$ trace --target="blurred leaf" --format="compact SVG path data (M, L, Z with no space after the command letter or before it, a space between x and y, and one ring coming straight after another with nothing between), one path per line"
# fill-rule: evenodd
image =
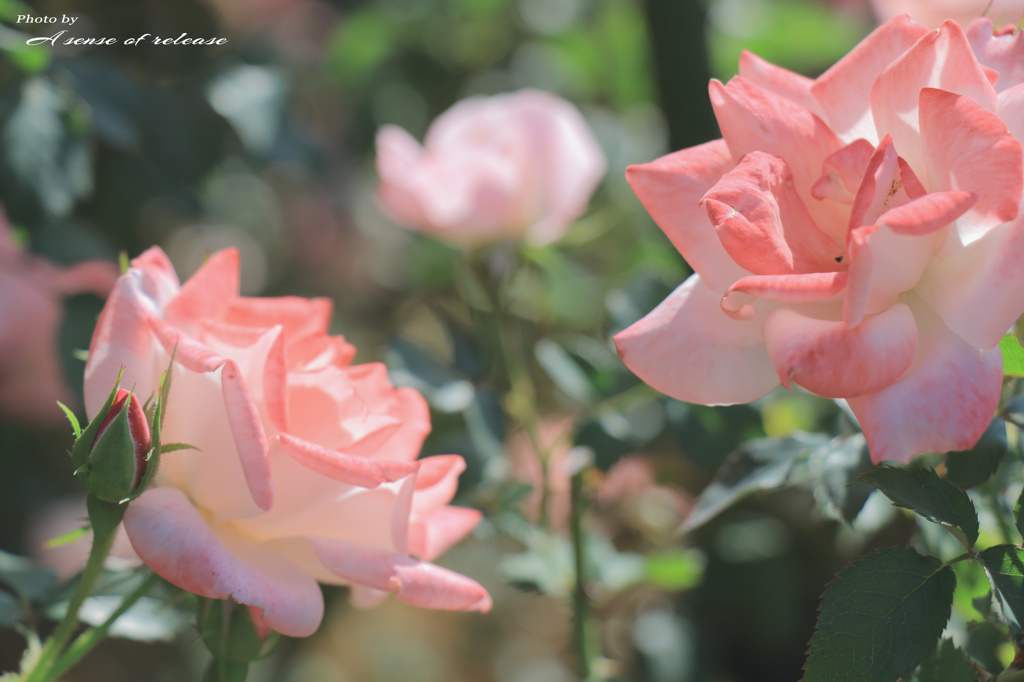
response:
M748 405L710 407L688 404L670 399L666 401L666 414L677 442L687 457L701 467L712 473L718 470L726 458L745 441L765 436L759 411Z
M22 597L28 600L37 600L44 596L56 583L56 576L52 571L28 558L0 551L0 582L8 586Z
M467 430L474 446L478 453L486 458L491 459L501 458L504 454L504 444L506 433L505 416L498 398L491 392L484 390L477 390L474 395L472 403L465 408L462 413L466 423Z
M866 484L856 481L858 475L869 470L873 466L863 433L857 433L849 436L837 438L824 447L811 453L808 462L816 499L823 501L835 509L846 522L852 524L870 495L872 488Z
M550 595L567 594L573 585L574 577L572 551L567 539L563 537L547 535L535 531L527 538L528 550L521 553L505 555L500 561L499 570L506 580L520 589L533 590Z
M907 682L978 682L978 672L964 653L949 639L943 639L935 651L907 678Z
M140 112L140 88L123 70L109 62L76 58L61 58L57 63L68 76L71 84L89 107L93 126L97 135L110 144L123 150L132 150L139 146L141 138L137 119Z
M913 670L935 646L949 617L956 580L952 569L935 558L920 555L910 547L892 547L880 551L850 565L830 583L823 596L816 630L810 642L803 681L828 680L832 682L891 682Z
M327 65L334 74L342 80L351 83L356 83L368 78L373 69L393 52L401 33L401 27L386 15L370 9L366 9L349 15L334 35L328 56Z
M0 24L0 49L24 72L30 74L42 72L51 64L51 52L45 45L27 45L27 40L33 37L20 31L13 30ZM0 16L10 10L11 4L6 0L2 0L0 4Z
M82 135L81 110L77 109L66 94L48 80L38 77L24 80L17 94L7 93L2 133L5 169L10 175L8 192L27 192L34 196L41 207L51 216L61 217L70 212L76 200L92 191L92 166L91 155ZM5 199L9 201L10 194L5 194Z
M1006 635L999 627L988 621L968 624L967 638L964 650L967 655L984 670L994 675L998 675L1006 666L1001 659L1000 651L1010 643Z
M810 452L826 446L830 440L827 435L798 432L782 438L762 439L748 442L727 459L711 483L698 498L696 504L680 529L684 532L690 532L706 523L726 509L753 492L781 487L788 482L790 473L797 460L808 456Z
M53 548L73 543L81 539L89 533L91 529L91 525L87 524L46 541L43 546L46 548Z
M677 550L668 552L646 554L646 581L657 588L669 591L675 591L687 589L697 586L700 582L703 576L705 561L702 553L695 550Z
M1006 616L1019 626L1024 624L1024 549L1013 545L998 545L988 548L979 553L978 557L984 565L992 583L994 589L1007 609Z
M586 404L590 402L595 394L586 374L568 352L557 343L550 339L540 339L535 346L535 357L555 386L569 397L581 403Z
M193 626L193 618L183 610L169 606L163 598L142 597L117 619L107 636L138 641L172 641L178 634ZM97 627L108 619L119 607L122 597L118 595L101 595L88 597L83 604L79 612L79 620Z
M945 457L945 477L961 488L965 489L977 486L987 480L996 472L1006 453L1008 446L1005 420L997 417L992 420L976 445L971 450L948 452Z
M442 364L429 352L401 338L393 338L389 345L388 352L388 364L391 369L391 379L397 386L408 386L420 391L431 405L440 411L449 413L463 411L472 404L474 393L474 386L460 375Z
M0 19L13 23L15 23L18 15L30 15L35 16L35 12L27 5L17 0L0 0Z
M999 344L1002 353L1004 374L1021 377L1024 377L1024 348L1019 340L1013 334L1007 333L1001 340Z
M21 601L8 591L0 589L0 628L10 627L17 623L22 622L26 615Z
M206 94L211 107L229 121L243 143L254 155L265 155L270 151L280 131L286 103L286 87L284 75L279 68L241 64L228 69L217 76L208 86Z
M858 479L878 488L898 506L911 510L929 520L949 528L961 530L964 537L959 538L969 549L978 540L979 526L977 512L967 493L945 478L941 477L931 468L917 466L913 467L879 466L861 474Z
M665 413L660 400L646 392L640 395L639 399L618 407L606 406L596 411L577 425L573 440L574 445L587 447L593 452L595 465L603 471L607 471L624 455L641 448L663 431L666 421Z

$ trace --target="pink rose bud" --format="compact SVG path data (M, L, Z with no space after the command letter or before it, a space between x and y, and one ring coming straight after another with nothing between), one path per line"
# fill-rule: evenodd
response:
M113 403L101 421L85 464L76 472L90 493L107 502L121 502L138 490L144 476L151 447L151 433L145 414L137 396L119 388Z

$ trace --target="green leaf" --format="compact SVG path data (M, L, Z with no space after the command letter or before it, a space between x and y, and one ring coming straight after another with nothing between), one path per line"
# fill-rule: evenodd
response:
M996 417L989 425L976 445L971 450L950 452L945 455L945 477L963 489L975 487L991 477L999 467L1007 451L1008 445L1005 420Z
M909 509L929 520L948 528L963 531L958 539L969 548L977 541L979 530L977 513L973 503L965 492L930 468L916 467L880 466L860 475L858 479L878 488L898 506Z
M645 557L646 563L646 582L660 589L674 591L692 588L699 584L703 576L705 562L703 554L695 550L676 550L674 551L649 554Z
M81 428L78 420L72 410L59 401L57 403L65 414L72 426L76 439L81 435Z
M824 447L830 440L826 435L797 432L782 438L767 438L747 442L727 459L712 482L700 495L692 511L682 525L681 532L689 532L703 525L723 511L748 495L760 490L774 489L782 486L788 482L794 463L814 450Z
M9 587L20 596L29 600L37 600L44 596L57 582L55 574L46 568L25 557L20 556L0 551L0 582Z
M949 618L956 579L951 567L932 557L922 556L910 547L892 547L878 552L849 566L828 586L823 597L816 631L812 637L803 682L891 682L913 670L935 645Z
M1001 652L1011 647L1007 635L997 626L991 622L984 621L969 624L964 651L972 660L984 670L993 675L997 675L1005 669L1006 665L1001 658Z
M89 533L91 526L87 524L44 542L43 546L48 549L63 546L75 542L82 538Z
M1024 348L1015 335L1007 333L1001 340L999 344L1002 353L1004 374L1020 377L1024 377Z
M837 438L823 448L810 454L808 461L816 501L833 509L848 523L853 523L872 491L869 485L856 481L857 476L873 467L863 433L857 433L846 437Z
M978 682L978 671L963 652L955 646L951 640L945 639L940 642L936 651L923 662L905 682Z
M21 600L11 593L5 590L0 589L0 628L6 628L23 621L26 615Z
M185 443L168 443L161 446L161 454L182 450L192 450L199 451L199 448Z
M534 350L537 361L545 371L556 387L569 397L583 404L587 404L594 398L594 390L587 375L570 354L557 343L550 339L542 339L537 342Z
M1024 549L1013 545L996 545L979 553L978 557L984 565L994 589L1007 609L1006 616L1019 625L1024 624Z
M1022 515L1022 503L1024 503L1024 489L1022 489L1021 493L1016 502L1014 507L1013 514L1015 525L1019 533L1024 537L1024 515Z

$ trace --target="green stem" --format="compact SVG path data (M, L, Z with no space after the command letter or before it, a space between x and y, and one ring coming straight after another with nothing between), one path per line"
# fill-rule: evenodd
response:
M101 572L116 535L116 531L124 512L124 506L101 501L90 494L86 502L93 530L93 542L87 563L65 613L57 628L44 647L37 665L28 674L23 682L47 682L54 677L51 673L55 658L68 642L78 622L78 613L81 606L90 593Z
M591 679L590 628L590 609L589 598L586 592L585 554L584 537L582 526L582 497L583 475L581 470L573 474L571 481L571 502L570 529L575 572L575 583L572 597L573 617L573 648L578 670L578 675L581 680Z
M112 625L159 581L159 576L153 572L134 590L123 598L118 607L101 625L91 628L78 637L56 661L50 668L49 677L56 678L61 675L101 642Z

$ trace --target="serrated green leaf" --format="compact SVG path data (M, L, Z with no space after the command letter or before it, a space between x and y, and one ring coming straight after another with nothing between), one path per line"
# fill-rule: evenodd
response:
M976 509L967 494L950 481L938 475L934 470L924 467L879 466L860 475L858 479L878 488L898 506L909 509L929 520L949 528L962 530L963 537L957 538L970 548L978 540L979 526Z
M971 488L982 483L994 474L1003 460L1008 448L1005 420L997 417L990 424L976 445L971 450L948 452L945 457L945 477L963 489Z
M1001 340L999 344L1003 358L1003 368L1004 374L1013 376L1024 377L1024 348L1019 340L1012 334L1007 333Z
M1013 545L996 545L979 553L978 558L983 562L994 589L1007 609L1006 615L1019 625L1024 624L1024 549Z
M692 511L682 525L682 532L689 532L701 526L741 499L756 491L777 488L787 483L794 464L798 459L807 457L809 453L826 445L831 440L825 435L799 432L782 438L768 438L749 441L727 459L710 485L703 491Z
M913 673L905 682L978 682L978 671L965 654L948 639L943 639L936 650Z
M81 435L81 428L77 418L69 408L59 401L57 401L58 406L62 409L72 426L76 439Z
M891 682L913 670L932 649L940 636L950 615L956 579L952 568L933 557L922 556L910 547L895 547L882 550L851 565L837 576L825 591L820 609L817 628L811 640L803 682Z

